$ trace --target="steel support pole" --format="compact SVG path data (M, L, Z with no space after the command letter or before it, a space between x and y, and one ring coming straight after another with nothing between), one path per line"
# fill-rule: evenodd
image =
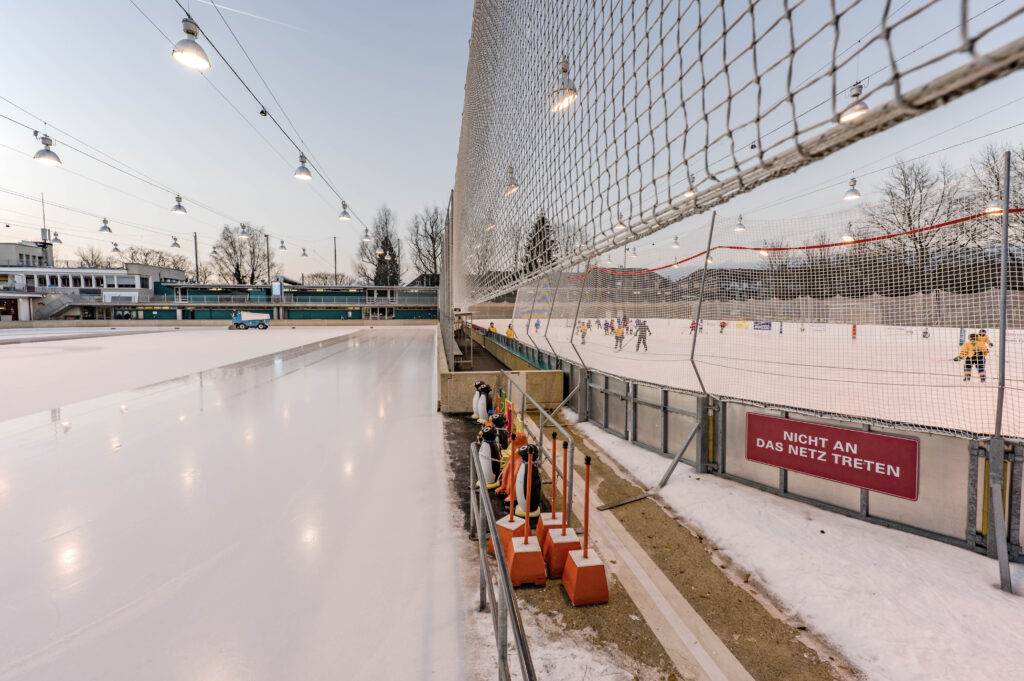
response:
M695 362L695 347L700 329L703 299L706 286L708 263L716 218L717 213L713 211L709 228L708 237L698 302L690 354L690 363L703 393L708 394Z
M337 250L336 235L333 238L334 265L334 285L337 286L338 284L337 259Z
M193 232L194 240L194 244L195 266L195 281L198 285L199 281L199 262L198 249L197 232Z
M269 288L271 285L271 268L270 253L269 238L269 234L265 234L266 243L267 265L267 284Z
M1012 593L1013 588L1010 574L1006 530L1003 505L1004 495L1004 474L1005 446L1001 431L1004 404L1007 307L1008 241L1010 196L1011 153L1007 151L1004 158L1004 186L1002 212L1000 264L1000 306L998 384L994 431L988 447L989 467L988 483L989 487L989 547L994 546L999 565L1000 589Z

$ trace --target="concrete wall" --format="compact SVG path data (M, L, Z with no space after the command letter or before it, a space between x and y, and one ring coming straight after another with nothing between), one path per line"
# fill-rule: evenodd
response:
M534 366L490 339L474 329L471 333L473 339L484 348L501 363L510 369L517 370L535 370Z
M474 384L478 381L485 382L493 388L502 387L508 390L517 408L522 404L522 395L517 389L511 388L501 380L500 373L496 371L467 371L459 372L449 371L442 343L438 337L436 362L438 374L438 409L443 413L470 413L472 409L472 400L475 393ZM537 370L530 367L529 369L509 372L515 382L524 388L528 394L547 410L559 405L564 397L564 373L557 370Z

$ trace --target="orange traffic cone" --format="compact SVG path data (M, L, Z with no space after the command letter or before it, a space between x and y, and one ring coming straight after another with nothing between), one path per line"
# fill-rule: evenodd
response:
M581 547L578 537L573 528L567 528L567 493L566 482L568 454L568 442L563 442L562 510L559 514L560 528L552 525L543 544L543 555L548 568L548 573L551 578L557 578L562 576L568 553Z
M589 484L591 459L588 455L585 460L586 471L585 480L584 521L584 535L582 549L569 551L562 578L565 590L574 606L607 603L609 596L605 566L595 552L588 552L589 522Z
M524 520L525 536L513 536L509 544L509 550L506 554L511 583L514 587L518 587L525 583L531 583L538 586L544 586L546 582L545 565L541 548L535 536L531 536L529 520ZM537 449L534 445L528 445L528 469L532 471L533 459ZM531 497L532 475L526 477L526 490L527 508Z

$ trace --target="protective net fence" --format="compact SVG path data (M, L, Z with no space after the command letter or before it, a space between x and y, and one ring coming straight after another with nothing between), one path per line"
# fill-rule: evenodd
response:
M998 206L986 209L985 196L956 194L937 189L901 202L893 200L834 214L778 221L715 217L710 251L704 249L710 226L683 245L678 239L625 249L522 287L516 299L513 323L517 333L562 357L607 374L747 403L927 431L971 436L992 433L996 410L1001 300L1002 215ZM1004 434L1024 439L1024 208L1012 207L1009 216Z
M453 264L461 268L457 299L480 302L517 290L525 282L571 268L806 165L864 137L943 104L1020 66L1024 49L1024 5L1018 2L951 0L845 0L766 0L747 2L708 0L588 1L478 0L475 5L455 187Z

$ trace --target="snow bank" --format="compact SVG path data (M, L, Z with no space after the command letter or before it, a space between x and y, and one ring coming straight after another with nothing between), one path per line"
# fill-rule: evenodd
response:
M682 465L661 493L662 500L685 521L708 538L743 571L749 572L790 611L835 645L871 679L891 681L954 681L1021 678L1024 656L1024 565L1011 565L1017 596L999 591L996 561L955 547L845 517L709 475L697 475ZM590 424L580 424L577 428L647 487L657 483L669 463L665 458L626 442Z

